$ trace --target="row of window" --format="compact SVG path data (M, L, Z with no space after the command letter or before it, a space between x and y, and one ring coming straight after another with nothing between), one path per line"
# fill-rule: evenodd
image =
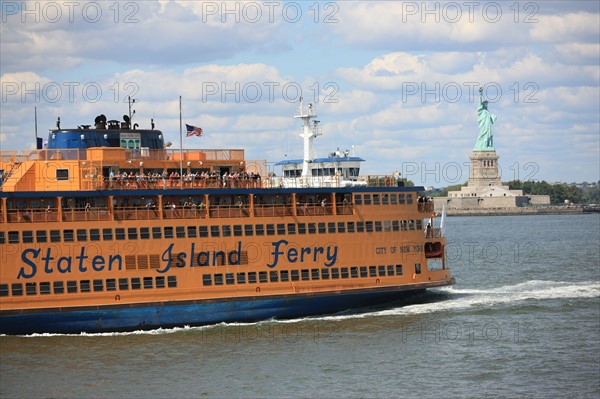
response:
M70 280L66 281L66 286L64 281L46 282L35 283L37 282L15 283L10 285L10 291L13 296L48 294L52 292L55 294L74 293L100 292L107 291L121 291L158 288L177 288L177 280L176 276L160 276L152 277L150 276L141 278L137 277L131 278L108 279L80 280ZM9 295L9 284L0 284L0 297Z
M270 271L202 274L203 286L222 285L269 283L282 282L377 277L403 276L403 265L394 265L364 266L302 269L298 270L274 270ZM159 276L149 277L117 278L86 280L74 280L50 282L30 282L6 284L0 284L0 297L12 296L76 293L100 292L109 291L122 291L159 288L177 288L177 276ZM421 274L421 263L415 263L415 274Z
M390 204L394 205L399 204L413 204L413 194L404 194L402 193L398 194L392 193L390 194L363 194L365 195L357 194L354 195L354 203L357 205L386 205Z
M0 232L0 244L5 244L8 237L8 244L29 243L64 242L71 242L100 241L148 239L197 238L215 237L279 235L341 233L394 231L407 230L422 230L422 220L387 220L385 221L331 222L307 223L252 224L238 225L188 226L144 227L89 229L81 229L49 230L36 230L34 238L34 231L28 230L22 232L22 237L19 237L19 231L8 231L7 238L4 231Z
M268 283L295 281L324 280L373 277L398 276L403 275L403 269L402 265L381 265L377 266L362 266L335 268L318 268L295 270L278 270L254 272L250 272L203 274L203 286L220 285ZM420 263L415 264L415 273L420 274L421 270Z

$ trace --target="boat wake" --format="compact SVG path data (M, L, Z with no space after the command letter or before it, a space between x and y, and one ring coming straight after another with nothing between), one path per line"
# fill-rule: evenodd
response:
M319 317L323 320L341 320L347 318L355 318L397 315L415 315L440 312L469 310L486 309L504 305L520 304L526 301L541 301L557 299L600 298L600 282L560 282L537 280L533 280L518 284L486 289L457 289L453 287L448 287L432 290L424 295L431 296L433 300L423 303L398 307L359 314L337 315Z
M377 308L357 310L351 310L333 315L307 317L283 320L269 320L252 323L220 323L215 325L191 327L189 326L127 332L86 333L74 334L31 334L26 337L42 337L65 336L91 337L141 335L157 335L209 330L217 328L243 326L296 323L306 321L337 321L355 319L392 316L415 315L444 312L485 309L508 305L518 305L528 301L543 301L559 299L569 299L600 298L600 282L561 282L537 280L532 280L522 283L487 289L459 289L452 287L432 289L417 300L422 303L402 304L396 306L384 308Z

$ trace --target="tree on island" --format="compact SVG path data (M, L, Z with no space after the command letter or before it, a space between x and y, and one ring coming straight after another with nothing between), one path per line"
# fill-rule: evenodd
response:
M549 195L551 204L564 204L566 200L575 204L596 204L600 203L600 184L592 185L586 185L573 183L569 184L565 183L556 183L552 184L545 181L526 181L514 180L502 184L508 185L511 189L522 190L525 195Z

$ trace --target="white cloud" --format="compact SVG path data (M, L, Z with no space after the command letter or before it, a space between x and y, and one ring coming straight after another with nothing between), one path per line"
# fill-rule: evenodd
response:
M343 37L347 42L355 45L373 47L380 49L394 49L417 50L426 48L431 49L465 49L475 45L492 48L501 43L515 43L524 41L527 36L527 27L515 23L504 7L500 9L496 7L499 3L487 4L472 3L414 2L359 2L340 3L340 19L343 23L333 26L334 31Z
M579 12L577 13L571 13L564 15L548 15L540 16L537 23L532 24L530 32L531 40L538 42L561 43L567 43L577 41L596 43L600 34L600 15L586 12Z
M344 115L361 114L371 111L374 105L377 104L377 97L374 92L365 90L352 90L348 91L339 91L334 94L330 91L331 96L332 97L318 105L318 112L323 111L324 114L332 116L338 114Z
M323 136L315 140L317 154L324 155L338 147L352 150L366 159L364 173L387 173L405 162L423 169L467 161L477 134L477 86L485 83L491 111L499 116L495 126L495 143L505 173L512 173L510 166L534 161L539 168L536 178L567 181L598 180L599 161L600 53L597 2L562 2L522 3L516 23L513 2L503 3L501 19L491 23L493 7L483 16L481 2L471 20L463 3L460 17L454 22L450 2L341 2L331 9L338 22L326 25L322 20L328 14L321 7L320 22L314 23L309 3L300 3L304 11L303 20L293 24L281 18L281 4L272 22L268 20L265 6L260 22L234 21L258 2L226 3L233 14L223 13L222 2L161 1L157 2L119 3L118 22L110 3L101 3L103 17L95 23L80 20L51 22L46 20L21 22L20 14L1 24L2 111L0 115L0 144L2 150L28 148L33 140L33 107L37 107L40 132L45 135L60 115L63 128L92 123L100 112L119 120L127 111L126 96L136 98L134 122L148 128L151 117L169 140L179 143L179 96L183 97L183 120L205 129L202 139L184 139L184 147L212 148L244 147L248 158L273 160L301 155L300 122L294 118L296 89L301 88L306 102L315 102ZM416 173L415 182L443 186L442 180ZM424 12L439 7L438 16ZM537 23L522 22L529 14ZM29 2L28 7L42 6L43 2ZM133 23L124 23L127 16L138 20Z
M556 55L558 59L567 64L576 65L597 65L598 61L600 58L600 43L586 43L573 42L569 43L561 44L555 46Z
M6 22L2 24L3 44L2 70L9 71L30 68L63 70L91 60L98 62L108 61L122 64L179 65L230 57L236 53L251 48L268 46L278 41L279 23L271 23L268 18L262 18L252 23L253 17L240 6L238 15L233 14L223 19L220 14L207 13L206 5L215 5L226 9L228 2L144 2L121 3L97 2L52 2L55 6L49 7L47 3L39 2L24 3L30 12L17 10L5 16ZM54 7L60 10L57 18Z

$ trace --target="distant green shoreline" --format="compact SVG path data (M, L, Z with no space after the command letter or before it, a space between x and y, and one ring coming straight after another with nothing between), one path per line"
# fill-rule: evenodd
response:
M446 212L447 216L500 216L523 215L552 215L573 214L596 213L600 213L600 206L538 206L536 207L501 208L495 209L447 209Z

